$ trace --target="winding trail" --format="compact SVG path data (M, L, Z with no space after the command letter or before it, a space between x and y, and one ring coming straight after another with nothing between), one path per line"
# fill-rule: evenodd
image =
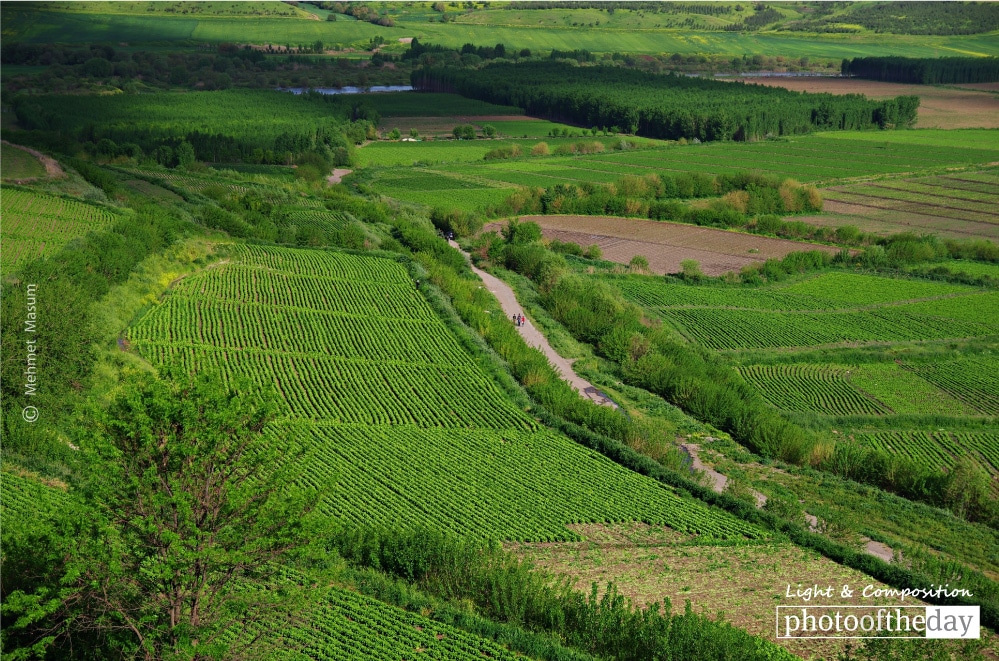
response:
M572 368L573 361L562 357L552 348L547 339L530 321L525 319L525 324L517 328L526 343L542 351L563 379L584 396L601 405L619 408L610 398L591 383L575 374ZM473 272L481 278L488 289L496 296L505 314L510 318L517 314L523 314L523 310L516 298L514 291L502 280L478 268L471 263L470 256L462 250L455 241L449 241L450 245L463 254Z

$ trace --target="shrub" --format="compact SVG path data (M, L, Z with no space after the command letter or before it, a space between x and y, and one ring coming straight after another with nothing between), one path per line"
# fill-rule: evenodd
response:
M649 263L647 259L643 256L639 255L634 255L629 263L629 267L634 270L641 271L648 271L649 267Z
M543 142L539 142L532 147L531 152L531 156L547 156L550 152L548 143Z

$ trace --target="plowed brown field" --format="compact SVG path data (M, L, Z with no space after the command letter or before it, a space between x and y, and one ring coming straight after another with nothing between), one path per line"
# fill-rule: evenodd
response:
M902 95L918 95L921 100L916 127L949 129L966 128L999 128L999 96L989 92L997 89L992 82L973 86L966 85L961 89L923 85L914 85L845 78L830 78L807 77L803 78L753 78L733 79L744 82L807 92L822 92L834 94L863 94L875 100Z
M520 216L521 220L536 222L541 226L545 238L577 243L584 247L594 244L600 246L605 260L626 264L635 256L643 256L648 260L651 271L658 273L678 273L682 260L694 259L700 263L702 271L708 275L720 275L729 271L737 271L746 265L784 256L790 252L818 249L834 254L838 249L832 247L708 228L632 218L600 216L580 216L555 215L551 216ZM502 223L494 223L486 226L485 231L498 230Z

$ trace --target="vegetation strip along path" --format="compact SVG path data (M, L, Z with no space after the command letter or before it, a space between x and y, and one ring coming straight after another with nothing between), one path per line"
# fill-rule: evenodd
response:
M575 389L598 404L618 408L616 404L604 393L600 391L591 383L575 374L572 368L573 361L562 357L552 348L547 339L538 329L525 320L525 325L517 327L526 343L541 350L563 378ZM498 278L474 266L470 261L470 266L474 273L480 277L499 302L505 314L511 316L522 313L523 309L518 302L512 288ZM455 241L448 242L468 259L468 254L464 252Z

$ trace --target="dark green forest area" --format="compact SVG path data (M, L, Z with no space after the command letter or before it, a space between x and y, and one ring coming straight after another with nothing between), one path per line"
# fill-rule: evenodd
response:
M867 79L902 83L933 84L975 83L999 81L999 58L969 58L961 57L929 59L894 57L866 57L843 61L842 74Z
M580 125L606 128L662 139L737 140L759 139L767 135L790 135L820 129L854 129L906 127L913 123L920 99L904 95L888 101L875 102L856 95L840 96L799 93L781 89L719 82L679 76L658 76L636 71L597 67L574 67L563 63L534 62L517 64L495 64L474 72L445 68L429 68L412 73L414 88L431 91L451 91L482 100L525 108L529 114Z

